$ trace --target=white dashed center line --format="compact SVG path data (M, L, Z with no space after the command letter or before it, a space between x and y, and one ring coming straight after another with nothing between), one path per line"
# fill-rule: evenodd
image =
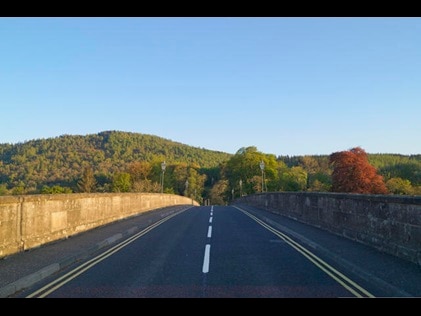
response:
M207 244L205 247L205 251L203 264L202 271L203 273L207 273L209 272L210 254L210 244Z
M210 244L206 244L205 249L203 265L202 270L203 273L207 273L209 272L210 254ZM212 234L212 225L209 225L208 229L207 238L211 238ZM213 206L211 206L209 222L209 224L211 224L213 219Z

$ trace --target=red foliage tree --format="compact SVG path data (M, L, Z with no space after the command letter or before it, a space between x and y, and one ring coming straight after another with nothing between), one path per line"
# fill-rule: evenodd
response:
M339 192L356 193L367 194L387 194L388 191L383 178L381 175L377 174L377 170L368 161L368 155L362 148L357 147L346 151L332 153L329 157L329 161L333 165L332 182L332 192Z

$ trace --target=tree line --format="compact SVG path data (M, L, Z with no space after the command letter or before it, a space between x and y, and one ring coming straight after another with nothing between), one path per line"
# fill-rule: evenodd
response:
M16 144L0 144L0 195L11 194L25 194L87 192L139 191L152 192L159 191L159 186L161 171L160 164L165 160L169 164L165 175L166 189L179 193L179 184L173 186L171 177L174 169L176 174L185 165L202 174L210 171L221 162L229 158L231 154L186 145L152 135L115 131L106 131L96 134L83 136L75 135L64 135L53 138L33 140ZM143 176L151 182L140 181L138 171L139 163L143 164ZM191 180L191 186L193 190L195 181ZM127 187L127 181L132 185ZM90 180L94 185L89 184Z
M307 156L277 156L259 152L255 146L242 148L226 162L221 165L221 181L213 188L216 197L223 196L225 200L233 199L242 195L252 194L257 192L292 191L335 192L369 194L386 194L421 195L421 155L410 156L383 154L367 154L364 149L357 147L342 151L335 152L329 155Z
M15 194L53 194L79 192L162 192L189 196L200 202L208 201L214 204L224 204L242 195L253 194L257 192L284 191L342 192L356 193L421 195L421 155L408 156L393 154L367 154L364 149L358 147L328 155L284 156L262 153L254 146L240 148L234 155L186 145L151 135L114 131L107 131L86 136L64 135L54 138L34 140L16 144L0 144L0 195ZM165 160L165 170L162 164Z

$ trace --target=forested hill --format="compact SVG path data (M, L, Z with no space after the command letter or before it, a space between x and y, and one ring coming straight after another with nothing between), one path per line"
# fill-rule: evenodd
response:
M258 152L256 147L251 146L238 151L235 155L191 146L152 135L118 131L105 131L97 134L82 135L63 135L55 138L37 139L15 144L0 144L0 195L21 194L88 192L160 192L165 188L165 192L192 196L196 199L211 197L215 201L219 195L225 199L220 203L225 203L233 197L233 193L248 188L247 194L261 191L260 160L266 160L265 175L268 190L283 191L297 190L310 191L329 191L332 184L332 168L328 155L288 156L277 156ZM421 155L377 154L368 154L369 163L373 165L384 179L390 191L395 194L421 194ZM165 177L162 177L161 164L166 161ZM240 178L243 186L238 188ZM164 179L165 184L160 181Z
M18 185L23 182L26 188L39 188L44 184L50 185L54 184L69 185L81 176L82 170L87 166L91 166L96 174L109 174L124 171L128 163L136 161L159 162L165 161L172 164L181 163L194 164L202 168L215 168L222 162L227 160L231 155L227 153L209 150L190 146L152 135L117 131L105 131L100 133L83 136L75 135L63 135L55 138L39 139L16 144L0 144L0 184L6 184L9 189Z

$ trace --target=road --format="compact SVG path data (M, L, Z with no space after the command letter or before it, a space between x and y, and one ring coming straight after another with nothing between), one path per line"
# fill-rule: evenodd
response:
M86 298L140 298L215 298L219 297L242 298L295 298L382 297L391 295L384 287L367 279L337 263L322 252L310 247L279 227L262 220L252 212L241 206L202 206L189 208L161 219L127 238L105 248L91 257L73 264L25 290L14 297Z

